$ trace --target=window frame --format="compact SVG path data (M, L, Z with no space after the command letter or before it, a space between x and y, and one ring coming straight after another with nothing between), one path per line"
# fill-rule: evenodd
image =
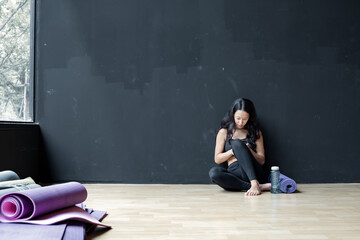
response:
M36 123L35 104L35 85L36 87L35 80L35 60L36 56L35 52L36 34L36 7L37 1L35 0L29 0L30 8L30 45L29 64L30 73L29 71L30 82L29 87L31 88L29 91L29 97L30 101L28 105L29 109L30 120L25 120L21 119L15 120L1 120L0 118L0 124L32 124Z

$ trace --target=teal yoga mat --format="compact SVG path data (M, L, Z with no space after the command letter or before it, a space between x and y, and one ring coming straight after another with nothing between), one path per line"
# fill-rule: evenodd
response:
M9 170L4 170L6 171L0 171L0 182L5 181L16 180L20 179L18 175L13 171Z

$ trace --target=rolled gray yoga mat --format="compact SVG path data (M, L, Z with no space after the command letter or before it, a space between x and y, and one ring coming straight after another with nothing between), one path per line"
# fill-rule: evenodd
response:
M18 192L30 189L42 187L40 185L36 184L34 180L30 177L28 177L24 179L12 180L8 181L4 181L0 182L0 196L1 196L7 193L14 192Z
M35 181L30 177L28 177L24 179L12 180L8 181L4 181L0 182L0 186L6 186L4 187L8 186L19 185L24 185L35 184Z
M9 170L4 170L6 171L0 171L0 182L3 181L17 180L20 179L18 175L13 171Z
M14 186L9 185L8 187L2 186L0 186L0 197L5 194L8 193L14 192L18 192L30 189L38 188L42 187L40 185L36 184L28 184L26 185L12 185Z

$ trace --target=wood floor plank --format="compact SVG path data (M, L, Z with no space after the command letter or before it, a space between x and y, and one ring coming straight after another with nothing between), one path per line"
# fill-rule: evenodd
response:
M360 184L299 184L297 193L275 195L265 191L261 196L250 197L244 196L244 192L227 192L214 185L165 185L98 184L84 184L88 191L88 198L85 203L88 207L107 211L109 215L102 221L107 224L112 225L113 229L106 231L99 227L93 232L88 235L88 239L101 240L136 239L258 239L264 240L269 239L360 239Z

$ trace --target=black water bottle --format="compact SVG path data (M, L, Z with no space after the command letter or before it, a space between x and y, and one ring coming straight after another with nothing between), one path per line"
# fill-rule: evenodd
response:
M271 169L271 193L276 194L281 193L280 188L279 175L280 177L280 171L278 166L272 166Z

